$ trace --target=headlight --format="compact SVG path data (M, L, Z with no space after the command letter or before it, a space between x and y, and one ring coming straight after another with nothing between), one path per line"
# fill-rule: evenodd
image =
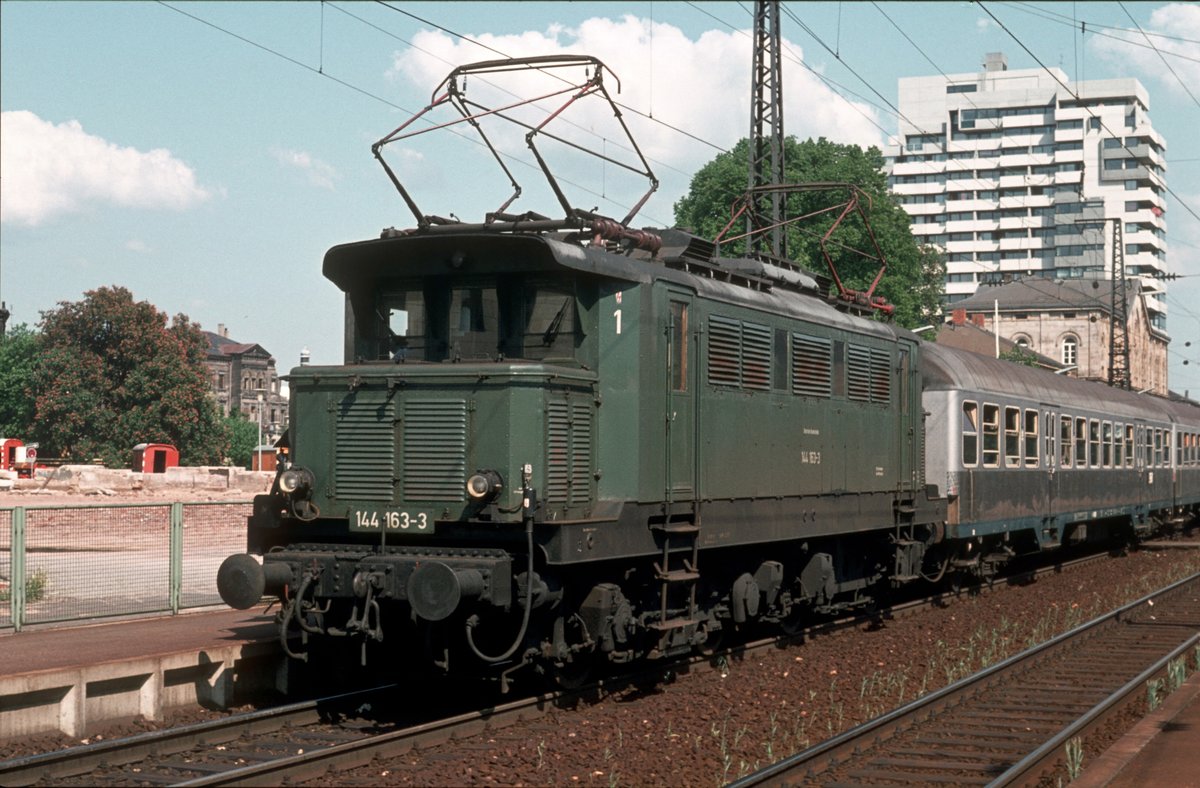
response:
M472 501L478 503L485 503L495 498L503 487L501 476L497 472L490 470L480 470L469 477L466 483L466 492Z
M291 468L281 473L278 480L279 490L289 497L312 487L315 480L312 473L306 469L300 468Z

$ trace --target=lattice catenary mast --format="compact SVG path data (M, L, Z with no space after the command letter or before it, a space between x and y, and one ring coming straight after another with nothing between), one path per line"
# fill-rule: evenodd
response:
M756 0L754 10L753 52L749 176L748 183L751 194L756 187L784 183L784 136L779 4L776 0ZM757 194L747 216L747 239L751 252L764 252L765 229L770 227L770 253L777 258L785 257L785 236L782 225L784 195L779 192Z

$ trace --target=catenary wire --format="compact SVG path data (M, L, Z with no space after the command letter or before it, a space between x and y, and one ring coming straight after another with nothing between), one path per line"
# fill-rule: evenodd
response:
M1172 75L1196 105L1200 108L1200 103L1182 78L1178 74L1166 59L1161 50L1151 42L1145 31L1141 27L1130 13L1123 3L1118 0L1117 4L1147 41L1147 42L1159 57Z
M411 110L374 93L334 76L327 71L317 69L305 63L172 5L162 0L155 0L162 6L213 29L316 75L326 78L337 84L381 103L410 115L417 114ZM569 179L560 177L559 180L610 204L628 209L629 205L623 205L608 197ZM520 165L536 171L534 165L523 159L501 151L503 156ZM476 145L484 146L479 140L451 129L450 133ZM666 226L662 220L647 214L647 218Z

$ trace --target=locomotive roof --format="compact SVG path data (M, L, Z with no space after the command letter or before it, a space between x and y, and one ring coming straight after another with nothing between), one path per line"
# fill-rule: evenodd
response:
M474 261L486 260L487 271L518 265L525 270L549 270L559 267L630 281L648 281L650 277L644 266L623 255L611 254L602 249L571 244L542 234L521 233L465 232L430 234L397 234L375 239L338 245L328 251L324 258L323 275L344 291L385 278L471 272Z
M1008 396L1064 408L1075 406L1126 418L1165 419L1173 412L1166 400L1111 387L1099 382L1081 380L1014 363L932 343L922 343L924 390L959 390L981 398L1001 398Z

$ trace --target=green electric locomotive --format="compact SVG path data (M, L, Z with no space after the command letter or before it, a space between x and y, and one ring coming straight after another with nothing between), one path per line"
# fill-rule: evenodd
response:
M258 497L249 526L249 550L264 557L233 556L221 570L221 593L233 607L251 607L265 592L282 598L281 627L379 641L384 634L436 646L429 660L467 671L530 662L563 669L685 651L752 622L785 622L806 611L832 611L872 600L872 586L916 578L945 512L944 502L927 495L921 475L922 431L916 337L900 329L841 311L815 295L816 280L795 270L752 260L715 258L711 245L680 231L641 234L643 249L573 233L442 231L385 234L381 239L335 247L326 255L324 274L346 293L346 364L292 370L288 460L269 495Z

